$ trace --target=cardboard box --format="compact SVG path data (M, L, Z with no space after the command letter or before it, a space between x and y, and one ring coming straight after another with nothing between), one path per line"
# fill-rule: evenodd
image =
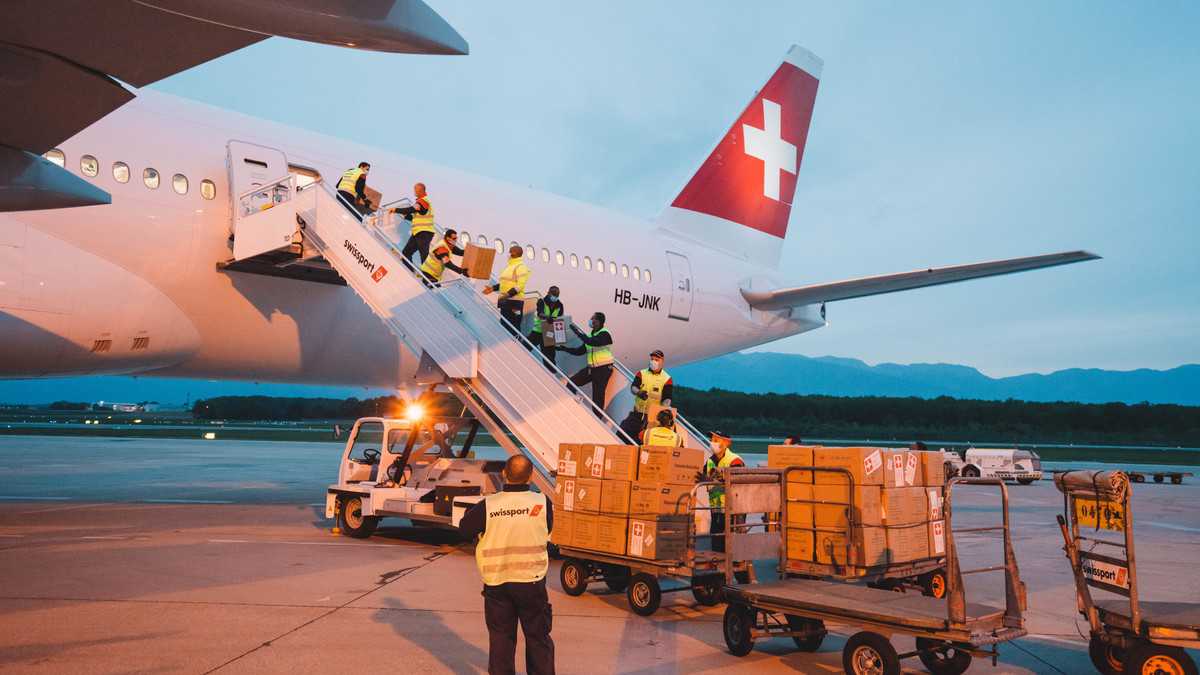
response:
M600 508L601 490L602 481L598 479L559 477L555 486L554 506L559 510L590 513L598 513Z
M639 446L623 445L606 445L604 449L602 473L601 477L606 480L612 480L631 481L636 479L639 450Z
M814 451L814 466L847 469L852 474L855 485L884 485L884 449L871 447L850 447L846 448L816 447ZM827 472L819 471L814 474L814 484L846 484L845 475L838 472Z
M688 508L689 495L693 486L689 484L675 484L650 481L636 481L631 484L629 508L629 514L639 516L685 514Z
M603 469L606 447L605 445L588 444L578 444L578 466L576 472L576 476L594 478L599 479L603 477Z
M543 322L543 346L562 346L566 345L570 331L571 320L569 316L565 315L564 316Z
M381 192L374 189L368 185L364 185L364 194L370 202L370 210L375 212L384 203ZM405 233L409 228L406 222L402 227Z
M786 559L810 562L814 560L814 552L815 534L812 530L797 528L788 528L786 538Z
M929 557L940 557L946 554L945 520L935 520L928 523L928 545Z
M594 550L596 545L598 515L579 513L570 513L572 521L571 546L583 549ZM556 526L559 514L556 510L555 515Z
M624 555L626 551L626 544L627 520L625 516L596 515L594 550L620 555Z
M681 560L687 555L688 516L657 516L649 519L637 519L633 518L629 519L628 555L636 557L658 560Z
M768 457L767 466L771 468L783 468L791 466L814 466L814 446L796 446L770 445L768 449ZM788 482L813 483L813 471L794 471L788 473Z
M944 486L946 481L945 464L945 460L940 451L924 451L919 453L920 459L923 485L940 487Z
M617 514L624 515L629 513L631 490L631 482L622 480L603 480L601 483L599 511L603 514Z
M557 472L557 476L562 477L574 477L578 475L579 461L581 457L581 448L579 444L562 443L559 447L559 451Z
M927 522L928 518L928 494L925 487L902 487L892 488L884 487L881 494L882 514L882 523L886 526L912 525Z
M553 525L550 541L554 544L560 546L571 546L576 515L576 513L559 510L554 511Z
M910 487L922 485L923 477L921 471L920 460L917 453L901 450L887 450L883 453L885 458L884 487Z
M793 483L789 482L786 487L787 504L786 509L786 527L791 528L812 528L814 524L814 507L811 501L813 497L813 485L802 483ZM793 500L805 500L803 501L791 501Z
M657 422L657 418L658 412L665 409L671 411L673 419L677 414L676 408L663 406L659 404L651 404L647 406L647 429L660 426Z
M927 496L927 520L939 520L943 518L943 509L944 503L943 488L939 487L927 487L923 488Z
M818 503L813 506L814 518L814 525L819 528L828 528L845 529L850 526L847 517L847 505L849 501L849 488L845 485L815 485L813 487L813 499ZM877 486L854 487L854 506L857 525L878 526L882 524L881 511L881 488Z
M643 446L640 450L637 480L681 484L694 483L697 474L703 467L705 460L705 454L702 450L690 448L673 448L658 446Z
M890 560L884 529L880 527L857 527L853 532L854 554L848 558L847 553L847 539L845 533L826 532L818 531L815 536L815 558L818 563L860 567L871 567L888 564Z
M891 527L885 527L886 541L892 563L900 563L929 558L929 541L927 524L923 523L915 526Z
M461 265L466 271L469 278L489 280L495 260L496 252L495 248L478 246L474 244L467 243L463 248L464 252Z

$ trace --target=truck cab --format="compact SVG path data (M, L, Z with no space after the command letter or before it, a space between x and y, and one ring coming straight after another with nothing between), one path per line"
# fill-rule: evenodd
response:
M1004 480L1015 480L1021 484L1026 485L1041 479L1043 475L1039 456L1033 450L972 448L967 449L964 458L964 464L961 469L961 475L968 477L998 478Z

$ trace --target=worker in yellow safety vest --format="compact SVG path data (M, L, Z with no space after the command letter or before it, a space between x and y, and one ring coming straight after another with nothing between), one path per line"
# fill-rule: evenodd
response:
M535 348L540 348L542 353L550 364L554 364L556 360L557 345L551 336L545 334L553 330L552 322L564 316L564 306L560 299L560 289L556 286L550 286L545 296L538 299L536 305L533 326L528 339Z
M372 210L372 205L365 192L366 180L371 168L370 164L366 162L360 162L357 167L344 171L337 184L336 189L339 195L348 207L352 208L357 218L361 221L363 214L368 213Z
M732 439L721 431L712 431L710 445L712 454L706 462L704 472L706 481L722 481L725 470L734 467L745 467L743 459L731 450ZM708 487L712 522L711 530L714 534L725 531L725 491L722 485ZM713 536L713 550L720 552L725 551L725 540L723 536Z
M434 211L424 183L417 182L413 188L415 199L413 205L393 208L393 212L401 215L411 222L410 235L402 251L403 258L411 261L413 253L420 252L422 264L428 256L432 240L436 232Z
M429 255L421 265L420 269L425 278L432 284L440 282L445 269L448 268L460 274L466 274L465 270L451 260L451 254L461 256L465 252L457 246L458 235L456 230L448 229L443 236L432 248Z
M670 407L673 396L673 382L669 373L664 370L664 353L657 349L649 354L649 367L642 369L636 373L630 387L634 397L634 408L621 423L621 428L632 438L636 438L643 428L647 426L647 413L651 405L661 405Z
M523 261L523 248L514 243L509 249L510 257L497 283L485 288L484 294L499 291L498 306L502 317L501 324L515 336L520 333L523 316L525 287L531 273Z
M641 435L642 444L649 446L682 447L683 443L682 437L674 428L674 416L670 409L663 409L658 411L656 418L657 426L644 430Z
M551 607L548 599L545 578L548 568L548 544L553 525L553 505L545 495L529 490L534 465L523 455L515 455L507 461L502 474L505 483L501 492L490 494L467 510L460 522L460 531L470 539L482 535L475 547L476 562L484 584L483 590L485 622L489 632L489 673L514 673L518 622L524 634L526 647L525 659L527 671L532 675L551 675L555 672L554 645L551 635Z
M595 312L590 319L590 333L585 334L572 323L571 329L580 339L582 344L576 347L564 347L563 351L576 355L586 355L588 365L571 376L571 381L577 388L590 383L592 388L592 399L599 417L604 410L606 401L606 389L612 375L614 358L612 350L613 340L611 334L605 326L606 318L602 312Z

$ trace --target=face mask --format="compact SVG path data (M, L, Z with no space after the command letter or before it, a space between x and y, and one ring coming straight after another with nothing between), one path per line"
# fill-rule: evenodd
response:
M662 361L653 359L649 362L651 370L657 372L661 370L663 366Z
M719 453L722 448L721 444L717 441L713 440L715 441L710 441L710 448L713 453Z
M547 298L548 301L554 302L558 300L558 296L556 295L548 295Z

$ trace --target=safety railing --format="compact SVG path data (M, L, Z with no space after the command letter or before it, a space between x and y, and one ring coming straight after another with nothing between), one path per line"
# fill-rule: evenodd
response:
M281 178L250 189L238 195L239 218L243 218L291 201L294 192L293 188L294 176L290 173Z

